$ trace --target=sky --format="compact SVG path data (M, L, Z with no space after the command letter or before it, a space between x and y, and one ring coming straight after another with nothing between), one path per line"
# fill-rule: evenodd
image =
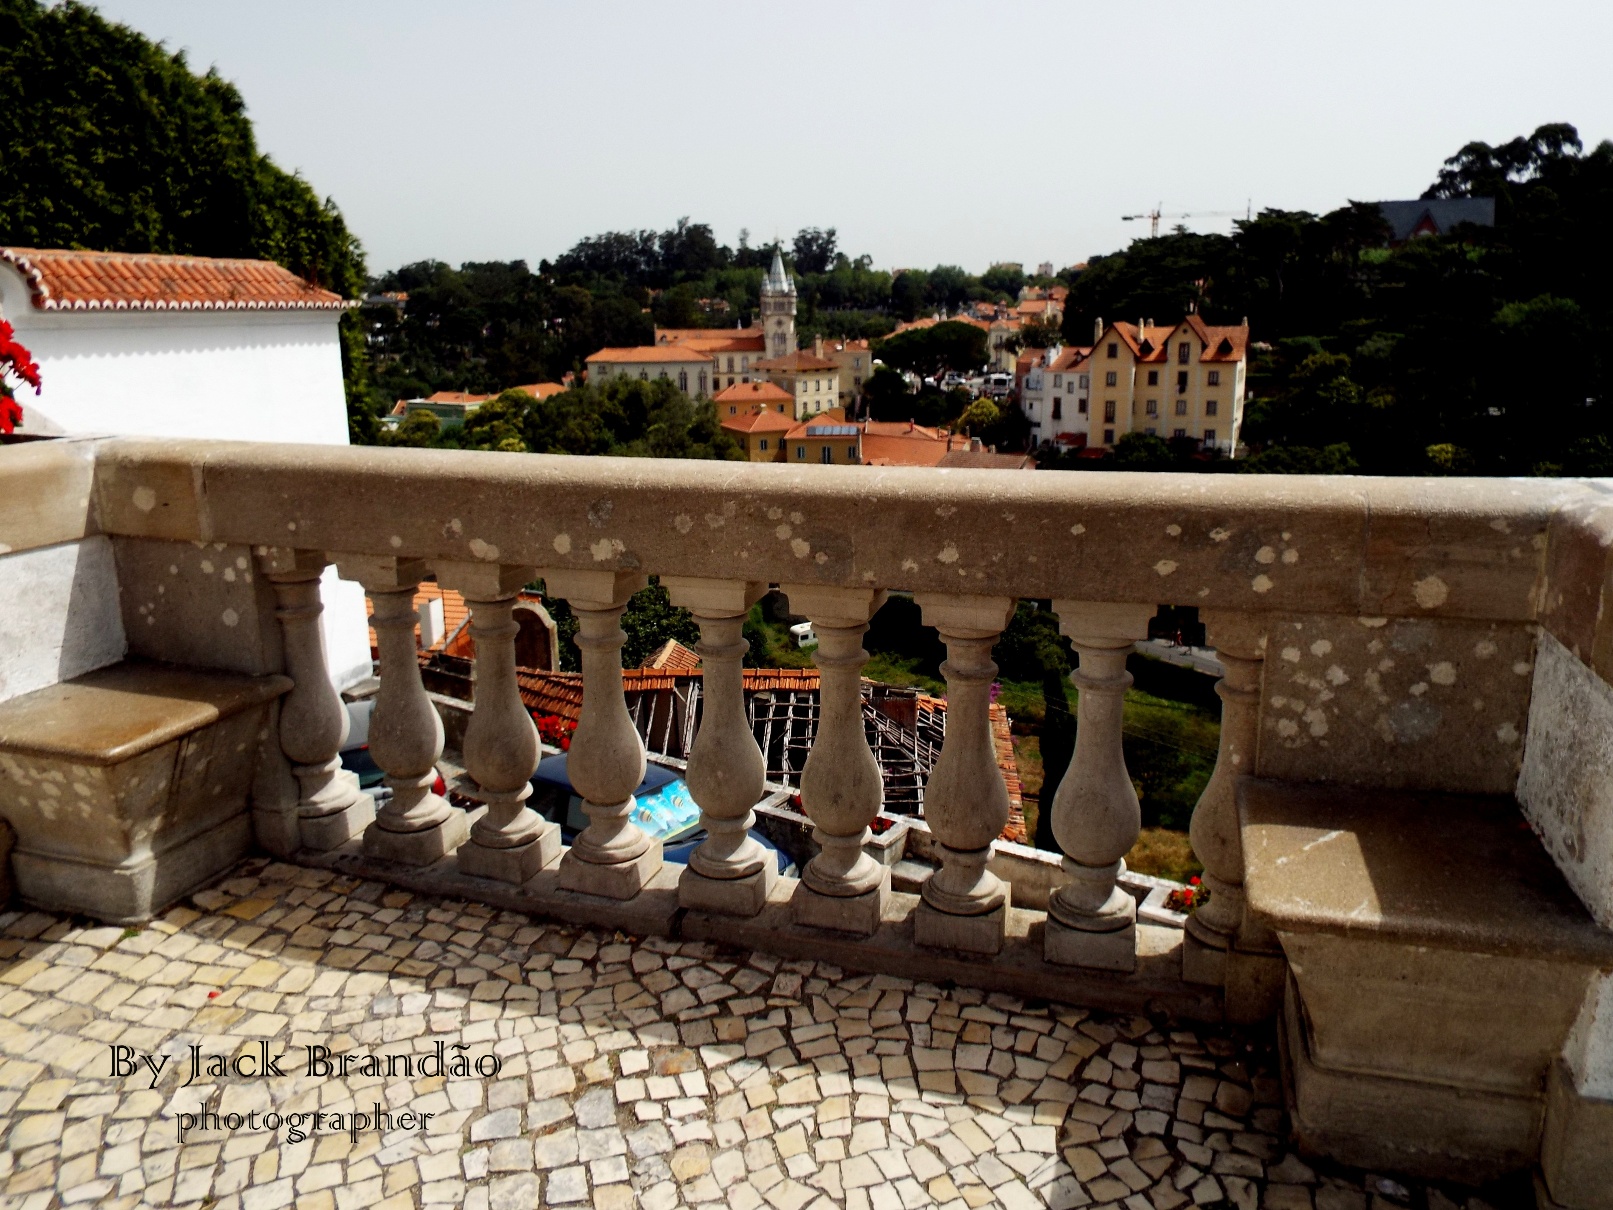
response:
M417 260L543 260L600 231L667 227L687 215L733 247L746 227L754 245L812 226L837 228L841 249L887 268L958 264L977 273L996 261L1066 265L1122 248L1149 225L1121 218L1161 206L1194 231L1223 231L1250 206L1325 211L1350 201L1418 197L1445 159L1471 140L1499 143L1550 121L1574 123L1588 146L1613 135L1613 93L1604 70L1613 10L1604 0L1401 0L1153 2L1137 10L1087 0L820 4L364 0L279 0L269 5L197 0L100 0L99 11L185 53L195 71L213 67L241 88L262 149L336 202L366 247L372 273Z

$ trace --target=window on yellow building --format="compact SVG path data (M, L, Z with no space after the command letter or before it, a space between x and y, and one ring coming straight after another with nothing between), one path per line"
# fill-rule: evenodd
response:
M803 445L797 445L797 456L798 460L804 460L806 447Z
M1178 349L1178 364L1189 364L1191 347L1190 342L1179 342Z
M1105 385L1111 387L1117 386L1118 381L1117 372L1113 371L1108 371L1106 375Z
M1051 418L1056 420L1062 418L1062 401L1060 397L1054 397L1052 403Z
M1118 343L1110 342L1107 347L1107 357L1110 359L1118 359Z
M1104 410L1104 420L1107 422L1114 422L1116 415L1116 404L1114 400L1105 401Z
M1220 374L1218 370L1209 370L1207 373L1207 385L1212 386L1220 386Z
M760 438L758 445L759 450L765 452L769 449L769 441L765 438Z
M1146 414L1150 416L1154 416L1158 414L1158 400L1151 400L1146 401L1145 410Z
M1151 370L1147 372L1147 385L1152 386L1157 386L1159 379L1159 372L1156 370Z
M1175 414L1179 416L1183 416L1188 415L1187 400L1183 399L1177 399L1175 406Z
M1206 416L1216 416L1218 413L1218 401L1212 399L1205 402L1205 412Z

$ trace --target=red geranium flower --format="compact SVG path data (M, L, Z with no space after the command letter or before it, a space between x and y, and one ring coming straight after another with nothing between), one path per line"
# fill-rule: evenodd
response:
M14 376L40 393L41 379L39 368L29 351L14 339L14 328L6 321L0 318L0 434L10 435L23 417L23 409L16 401L8 378Z

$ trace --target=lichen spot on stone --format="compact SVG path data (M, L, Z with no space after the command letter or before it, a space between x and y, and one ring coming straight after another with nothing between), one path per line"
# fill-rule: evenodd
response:
M935 510L937 516L943 518L949 517L957 511L954 506L944 504L937 507Z
M1333 645L1329 640L1323 639L1319 639L1310 644L1310 650L1312 654L1318 657L1323 657L1331 652Z
M389 545L394 549L402 548L403 541L400 535L392 535L389 539Z
M444 528L444 535L461 536L463 532L463 525L460 519L454 518L448 522Z
M1282 654L1282 659L1288 662L1298 663L1302 658L1302 653L1299 647L1295 646L1288 646L1283 649Z
M1287 718L1281 718L1276 721L1276 729L1279 735L1285 738L1291 738L1297 735L1299 729L1298 725L1294 720Z
M768 518L772 520L779 520L783 515L783 510L778 507L770 507L767 513Z
M1497 729L1495 733L1498 740L1503 743L1510 745L1516 743L1519 738L1519 733L1514 725L1510 721L1502 723Z
M1080 523L1075 523L1070 528L1071 535L1080 536L1086 532L1086 527Z
M479 538L472 538L468 544L470 552L474 557L486 561L495 561L499 554L499 548Z
M236 571L233 567L228 567L223 570L222 577L225 582L233 583L236 579Z
M673 521L674 527L682 534L687 534L693 526L693 519L687 514L678 514Z
M625 550L625 545L620 539L608 538L602 538L590 545L590 552L593 558L597 562L608 560Z
M563 532L556 535L552 541L552 547L559 554L564 555L570 553L572 546L572 540L569 534Z
M1269 546L1262 546L1256 553L1254 557L1257 562L1263 565L1269 565L1275 562L1277 558L1277 553L1273 547Z
M797 559L804 558L811 552L810 543L803 539L799 538L791 539L791 548L792 552Z
M780 540L787 540L791 538L793 534L793 527L787 523L781 523L775 530L775 536Z
M239 614L232 608L226 608L221 615L221 619L225 626L233 628L239 623Z
M1428 689L1427 683L1419 681L1410 686L1408 691L1411 696L1416 697L1420 697L1426 693Z
M919 570L919 564L911 558L906 558L902 564L902 570L906 572L915 572Z
M1299 560L1299 553L1296 549L1290 548L1283 551L1281 557L1281 561L1286 565L1291 565L1296 564Z
M289 521L287 524L287 528L288 532L295 532L297 528L297 525L295 521Z
M1450 661L1441 661L1429 666L1429 679L1436 684L1448 686L1456 683L1457 675L1455 667Z
M1527 676L1532 672L1532 667L1530 663L1526 661L1516 661L1513 666L1512 669L1515 674L1521 676Z
M215 569L213 563L209 560L204 559L200 563L200 570L205 574L212 575Z
M1180 525L1176 524L1171 524L1166 527L1165 532L1168 536L1175 537L1180 536L1182 529Z
M1413 589L1416 604L1425 609L1435 609L1447 600L1449 592L1448 586L1435 574L1414 582Z
M1497 532L1502 533L1510 533L1510 527L1508 521L1503 518L1496 518L1489 523L1490 527Z
M150 512L155 506L157 498L154 489L143 485L135 488L133 495L133 502L136 508L143 512Z
M1386 626L1388 619L1385 617L1358 617L1358 623L1364 627L1370 629L1377 629Z
M817 564L821 565L827 562L828 558L827 552L819 551L814 555L814 559Z
M792 511L789 518L792 524L800 524L804 522L804 515L798 511Z
M948 544L937 554L937 560L945 564L951 564L957 562L960 556L956 546L952 544Z
M1209 536L1213 542L1220 543L1228 539L1231 535L1231 531L1223 527L1217 527L1209 531Z
M168 570L170 575L177 575L179 570L177 564L170 564Z
M1497 645L1493 642L1489 640L1481 640L1474 645L1473 654L1477 657L1482 659L1491 657L1497 652Z
M1253 578L1251 585L1252 589L1257 593L1263 594L1267 592L1272 588L1273 584L1272 580L1264 574L1260 574Z
M1168 576L1176 570L1178 565L1176 562L1169 560L1160 560L1155 564L1153 568L1159 576L1164 577Z
M1332 664L1326 671L1325 676L1328 682L1335 687L1343 686L1351 679L1339 664Z

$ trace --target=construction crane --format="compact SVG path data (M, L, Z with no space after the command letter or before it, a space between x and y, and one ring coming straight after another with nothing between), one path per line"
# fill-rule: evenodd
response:
M1148 219L1151 224L1150 238L1158 236L1160 219L1166 218L1175 220L1193 218L1228 217L1243 217L1247 220L1252 217L1252 200L1241 215L1235 211L1186 212L1165 214L1161 210L1162 203L1157 205L1153 210L1139 214L1121 216L1123 221L1130 221Z

